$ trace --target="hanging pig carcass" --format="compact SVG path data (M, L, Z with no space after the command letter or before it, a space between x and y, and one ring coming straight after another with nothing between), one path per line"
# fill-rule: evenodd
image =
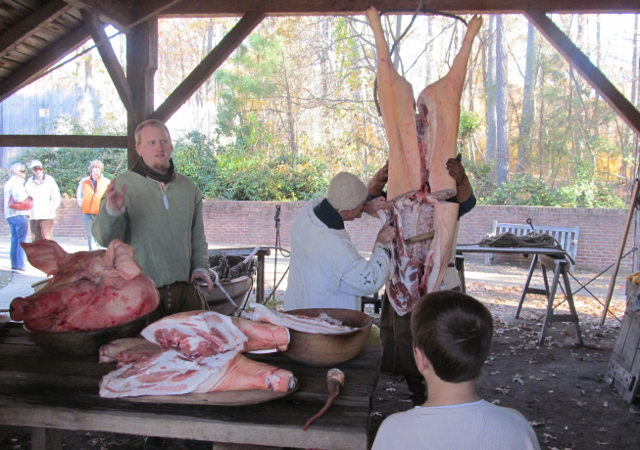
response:
M412 311L414 303L423 295L439 288L454 249L458 214L458 203L445 201L456 195L456 183L446 170L446 160L455 157L460 114L460 102L467 64L473 41L481 26L481 19L475 16L469 22L462 46L447 75L424 89L414 103L412 86L399 75L393 66L378 13L372 6L366 13L375 38L377 54L377 72L379 104L389 146L389 160L387 197L397 234L392 244L393 273L385 288L391 303L400 316Z

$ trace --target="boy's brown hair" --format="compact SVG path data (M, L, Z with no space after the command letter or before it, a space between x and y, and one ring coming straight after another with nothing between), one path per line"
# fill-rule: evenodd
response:
M437 376L444 381L454 383L464 382L478 378L485 361L490 351L493 332L493 323L491 314L483 304L471 296L456 291L438 291L424 296L417 302L412 313L411 328L415 347L422 350L432 365Z

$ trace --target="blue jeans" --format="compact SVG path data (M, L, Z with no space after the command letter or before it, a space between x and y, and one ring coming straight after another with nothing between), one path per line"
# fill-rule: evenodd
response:
M83 217L85 229L87 235L89 251L98 250L102 248L97 242L93 236L91 229L97 214L88 214L84 213Z
M11 234L10 261L12 269L25 270L25 253L20 244L27 241L28 231L28 216L24 215L17 215L6 219L9 225Z

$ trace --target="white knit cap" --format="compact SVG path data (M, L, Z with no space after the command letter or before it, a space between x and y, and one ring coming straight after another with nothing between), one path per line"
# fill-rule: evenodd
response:
M42 163L38 160L32 160L30 164L30 168L39 167L43 167Z
M356 176L347 172L340 172L330 181L327 192L326 197L332 207L339 211L344 211L353 209L364 203L368 195L368 190L365 184Z

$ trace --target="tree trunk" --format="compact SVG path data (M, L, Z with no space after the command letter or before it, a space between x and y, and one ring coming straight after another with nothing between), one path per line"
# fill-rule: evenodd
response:
M518 158L516 165L516 173L522 173L528 171L529 167L529 158L531 154L532 133L535 119L535 83L537 76L538 67L537 56L537 46L535 29L532 23L528 22L526 61L522 114L519 133Z
M541 67L540 82L540 91L539 95L540 101L539 122L538 127L538 174L541 179L543 172L543 155L544 141L543 143L544 109L545 103L544 99L545 73L545 67L542 60L540 66Z
M425 59L425 86L431 85L432 81L431 67L433 63L430 57L429 58L431 45L432 35L432 29L434 18L433 16L429 16L426 18L427 24L426 39L427 43L426 45L425 52L427 56Z
M508 115L508 98L507 55L504 16L498 15L496 19L496 105L497 155L497 186L499 187L508 181L509 167L509 138Z
M491 15L489 21L489 28L487 38L487 43L485 52L486 58L483 58L485 97L486 95L485 109L487 129L487 140L485 158L486 163L495 169L496 163L496 102L495 67L494 47L495 45L495 16Z

